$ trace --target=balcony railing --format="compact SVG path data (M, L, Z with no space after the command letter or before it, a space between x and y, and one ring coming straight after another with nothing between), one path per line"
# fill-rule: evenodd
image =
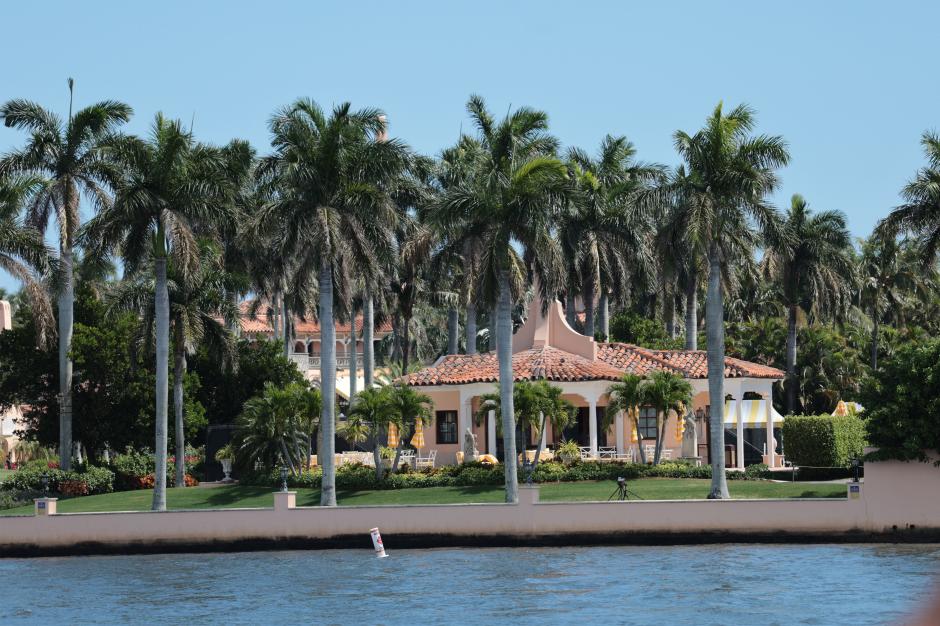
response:
M309 355L305 353L291 353L291 359L301 371L319 369L321 365L321 355ZM336 355L336 364L337 370L348 369L350 366L350 358L346 355ZM363 353L357 352L357 365L361 368L363 361Z

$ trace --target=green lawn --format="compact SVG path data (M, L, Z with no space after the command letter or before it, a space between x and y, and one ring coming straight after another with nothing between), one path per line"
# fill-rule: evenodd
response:
M438 487L380 491L338 492L339 505L483 503L503 501L502 487ZM271 488L233 486L213 488L176 488L168 490L168 508L175 509L273 507ZM733 498L781 498L844 497L846 487L841 484L776 483L759 481L733 481L728 484ZM144 511L150 509L152 490L141 490L59 500L58 512ZM627 487L643 499L691 499L704 497L708 493L709 481L694 479L643 479L630 482ZM588 482L541 484L541 501L588 501L607 500L616 487L613 481ZM298 489L297 506L309 506L319 504L319 491L310 489ZM32 514L31 506L0 511L0 515Z

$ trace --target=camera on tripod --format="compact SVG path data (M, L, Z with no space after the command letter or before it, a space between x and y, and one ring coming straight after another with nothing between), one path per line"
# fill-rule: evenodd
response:
M615 498L620 501L629 500L631 495L637 499L642 499L636 494L629 490L627 487L626 477L620 476L616 478L617 487L608 499L609 502Z

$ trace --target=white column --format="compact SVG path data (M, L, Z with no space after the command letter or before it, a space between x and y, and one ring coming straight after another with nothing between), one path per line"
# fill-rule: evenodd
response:
M597 399L589 399L589 437L590 453L593 458L597 458L598 441L597 426Z
M487 453L491 454L495 456L497 451L496 434L496 424L495 411L491 409L488 413L487 422Z
M544 414L540 412L540 423L543 423L543 426L541 430L540 447L544 450L547 446L547 431L548 425L545 421Z
M745 468L744 461L744 420L742 408L743 398L743 393L739 392L735 406L736 410L737 428L736 454L737 460L737 468L742 470Z
M466 430L469 426L471 419L471 398L464 398L462 396L458 409L458 449L463 451L464 439Z
M768 461L768 465L771 469L775 467L775 450L773 433L772 404L769 399L763 399L764 407L767 421L766 424L766 433Z
M625 451L624 444L624 420L623 411L618 411L615 418L615 426L616 448L618 457L622 457Z

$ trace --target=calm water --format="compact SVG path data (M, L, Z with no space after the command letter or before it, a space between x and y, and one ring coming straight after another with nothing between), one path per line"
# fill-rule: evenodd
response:
M370 550L64 558L0 561L0 618L1 622L102 623L264 624L268 623L403 624L422 626L441 623L500 625L510 622L529 624L573 623L696 625L798 624L847 625L892 623L910 611L940 579L940 546L800 546L726 545L686 547L608 547L594 548L393 550L388 559L376 560ZM722 572L721 581L714 580L712 571Z

